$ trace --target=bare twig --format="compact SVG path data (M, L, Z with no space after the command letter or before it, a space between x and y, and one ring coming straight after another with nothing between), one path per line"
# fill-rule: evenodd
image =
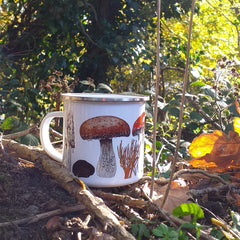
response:
M106 201L113 201L119 203L123 205L127 205L131 207L143 209L146 209L147 212L152 213L156 216L158 216L162 218L167 221L170 225L176 228L180 226L184 223L186 223L185 221L174 216L161 208L156 204L152 201L152 199L147 196L146 196L148 200L139 199L133 198L129 196L117 194L103 192L98 190L93 192L100 197ZM208 236L202 229L200 230L201 234L201 239L208 240L214 240L216 239L210 236ZM194 232L194 229L189 229L190 233Z
M166 201L169 192L172 179L175 171L176 163L178 159L178 151L180 144L181 135L182 131L182 124L183 112L185 101L185 95L188 81L189 67L189 63L190 59L189 58L190 48L191 38L192 26L194 11L195 4L195 0L192 0L191 13L189 25L188 40L187 47L186 62L184 78L182 94L180 110L179 117L178 133L176 147L174 155L174 159L171 166L171 170L170 177L167 189L166 190L163 199L161 207L163 207Z
M160 49L160 28L161 8L161 0L158 0L157 3L157 37L156 56L156 75L155 94L154 108L153 117L153 152L152 171L152 180L150 190L150 198L152 198L154 186L155 165L156 163L156 127L157 123L158 107L158 99L159 87L160 67L160 61L159 57Z
M3 136L3 139L14 139L18 138L22 136L24 136L31 133L35 133L38 132L38 128L37 125L34 125L34 126L28 129L18 132L6 135Z
M234 183L230 183L232 184L225 185L221 185L213 187L209 187L202 189L198 190L194 189L189 190L189 193L194 196L196 196L203 195L207 193L219 192L220 191L233 189L240 188Z
M222 178L216 174L209 173L204 170L198 169L183 169L174 173L172 180L174 180L178 178L179 176L187 174L193 175L194 174L201 174L213 179L215 179L224 184L224 185L228 185L229 183L227 182ZM169 178L167 179L155 179L154 182L161 185L167 184L170 181ZM141 184L143 182L147 181L151 181L151 177L145 176L143 178L139 180L137 184Z
M75 206L65 207L61 209L58 209L51 211L39 214L25 218L13 221L0 223L0 227L4 227L12 225L18 225L31 224L39 221L43 219L51 217L57 215L61 215L66 213L73 212L81 211L85 209L84 205L73 205Z

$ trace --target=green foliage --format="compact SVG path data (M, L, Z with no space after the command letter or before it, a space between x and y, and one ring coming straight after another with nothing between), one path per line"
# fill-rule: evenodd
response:
M188 240L187 236L180 230L177 230L173 228L169 227L162 223L157 227L152 230L152 232L154 235L154 236L158 237L163 240Z
M137 219L132 219L133 223L131 225L131 233L135 236L136 236L138 240L140 240L143 238L141 237L145 237L149 238L150 237L150 233L146 225L139 220Z
M182 217L190 215L192 215L191 223L196 224L197 220L204 217L204 214L202 210L197 204L193 203L184 203L174 209L172 213L174 216L178 217Z
M190 223L186 223L181 225L181 228L192 228L196 229L196 236L199 237L200 235L200 230L201 226L197 224L197 220L204 217L204 215L203 211L197 204L193 203L184 203L174 209L173 210L172 214L177 217L182 217L186 216L191 215L191 219Z
M149 40L154 39L156 23L156 1L133 0L101 1L84 0L62 1L26 1L18 0L14 1L8 0L1 3L0 28L0 72L1 113L11 116L14 112L25 122L37 121L40 116L45 114L43 94L37 89L41 79L46 79L55 69L62 71L64 75L77 76L82 83L89 77L93 79L97 87L96 91L111 92L107 86L110 80L118 81L126 78L117 77L115 71L125 67L129 69L133 66L140 76L135 79L131 89L135 92L139 92L148 87L147 83L153 69L155 58L154 47L145 45ZM163 4L162 9L166 18L178 17L189 9L189 1L182 1L172 0ZM145 78L144 85L138 84L140 77ZM135 90L137 85L141 86ZM80 89L79 91L85 91L85 89ZM99 85L99 83L107 85Z
M5 134L16 133L27 129L28 128L27 124L26 124L18 119L17 117L13 116L12 117L8 117L1 123L0 127L1 131ZM39 139L34 135L30 133L30 134L25 135L18 138L16 140L23 144L28 145L36 146L39 145Z
M240 235L240 214L236 212L232 211L231 210L232 224L232 228L236 233Z

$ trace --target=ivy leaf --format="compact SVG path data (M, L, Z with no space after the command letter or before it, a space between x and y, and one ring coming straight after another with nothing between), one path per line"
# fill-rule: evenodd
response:
M27 134L27 135L20 137L20 141L18 141L22 144L33 146L38 146L40 142L39 141L38 137L32 134Z

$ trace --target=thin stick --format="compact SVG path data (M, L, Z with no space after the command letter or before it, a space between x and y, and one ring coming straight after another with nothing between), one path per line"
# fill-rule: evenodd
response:
M153 119L153 152L152 171L152 178L150 190L150 198L152 198L154 185L155 166L156 160L156 127L158 111L158 98L159 86L160 66L159 52L160 50L160 24L161 4L161 0L158 0L157 3L157 37L156 56L156 77L155 96L154 108Z
M193 178L196 177L192 175L196 174L201 174L209 178L214 179L225 185L228 185L229 183L219 176L219 175L206 172L205 170L199 169L182 169L174 173L173 178L170 180L174 180L183 175L189 175L193 177ZM154 182L159 185L164 185L168 183L170 178L166 179L155 179L155 181ZM140 185L146 181L151 181L151 177L147 176L145 176L142 178L136 183L139 185ZM240 181L239 177L238 179L238 183ZM184 176L183 177L184 179ZM230 177L231 179L231 176Z
M0 223L0 227L4 227L12 225L18 225L29 224L37 222L45 218L48 218L57 215L61 215L66 213L73 212L81 211L85 209L85 206L83 205L73 205L75 206L65 207L61 209L58 209L51 211L39 214L25 218L13 221Z
M180 144L181 135L182 131L182 126L183 111L185 100L185 94L187 86L188 81L189 63L189 57L191 38L192 26L194 11L195 4L195 0L192 0L191 13L189 25L188 39L187 48L186 62L184 78L182 94L180 110L179 117L178 133L176 147L174 155L174 158L171 167L171 172L167 188L164 195L162 205L161 203L161 207L163 207L166 201L170 189L171 181L172 181L175 170L177 159L178 161L178 151Z
M1 136L4 138L2 139L15 139L28 134L37 132L38 130L38 129L37 125L34 125L34 126L28 129L18 132L6 135Z

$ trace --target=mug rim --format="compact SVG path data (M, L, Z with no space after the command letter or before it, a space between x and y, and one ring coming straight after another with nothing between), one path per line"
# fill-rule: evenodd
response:
M114 102L138 102L147 101L149 100L149 96L142 95L136 94L122 94L102 93L63 93L62 96L64 100L69 99L69 100L82 101L87 101Z

